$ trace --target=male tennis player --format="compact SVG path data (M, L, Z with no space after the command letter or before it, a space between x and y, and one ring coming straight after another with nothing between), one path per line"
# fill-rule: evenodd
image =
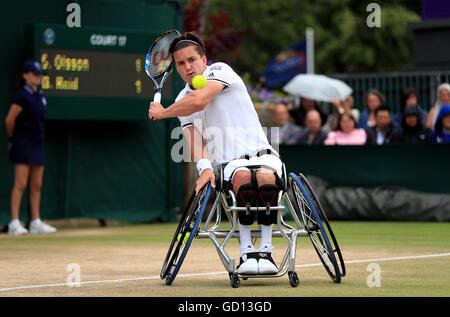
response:
M282 163L277 152L271 147L264 133L245 85L241 78L226 63L217 63L207 66L204 42L193 33L185 33L172 41L169 52L172 56L177 71L186 83L185 87L179 94L174 104L166 108L159 103L151 102L149 109L149 119L158 120L173 117L178 117L183 128L183 132L190 145L194 162L197 162L199 177L196 183L197 191L210 181L214 187L213 165L229 162L224 169L224 180L230 180L239 206L246 206L253 203L257 199L276 203L276 194L279 190L274 171L281 179L282 171ZM251 241L251 226L256 216L254 212L239 212L240 256L239 274L275 274L278 270L272 258L272 227L276 220L276 213L258 212L258 222L261 226L262 235L260 247L257 251ZM203 75L208 82L203 89L193 90L192 79L197 75ZM253 171L247 169L249 165L265 166ZM196 142L196 135L199 136L200 142Z

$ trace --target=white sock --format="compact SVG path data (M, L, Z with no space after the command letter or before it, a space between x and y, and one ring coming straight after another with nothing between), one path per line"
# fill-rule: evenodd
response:
M10 226L11 228L16 226L19 225L20 225L20 223L19 219L13 219L15 220L11 220L9 224L9 228Z
M273 224L269 225L261 225L261 240L260 245L259 252L272 252L273 247L272 244L272 232Z
M251 241L251 226L249 225L243 225L239 223L239 227L240 245L240 250L241 256L246 253L255 251L254 247Z
M30 225L39 225L41 222L40 218L38 218L36 219L31 221Z

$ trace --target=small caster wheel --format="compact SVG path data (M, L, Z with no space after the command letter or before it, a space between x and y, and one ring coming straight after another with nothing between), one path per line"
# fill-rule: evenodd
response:
M168 274L165 280L165 284L168 286L170 286L172 284L173 280L171 277L171 274Z
M288 272L290 285L293 287L297 287L299 284L299 280L297 275L296 272Z
M238 288L240 285L240 280L237 274L229 273L230 279L230 283L233 288Z

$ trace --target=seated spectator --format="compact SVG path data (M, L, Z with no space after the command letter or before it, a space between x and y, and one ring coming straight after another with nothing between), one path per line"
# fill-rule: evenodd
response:
M398 138L399 142L404 143L418 143L429 142L432 131L431 129L425 127L425 123L421 114L420 108L417 106L407 106L403 112L403 118L401 124L401 130L398 134Z
M431 137L431 141L437 143L450 142L450 105L443 105L438 115L435 126L434 130Z
M401 100L399 110L395 115L393 120L395 128L399 128L402 126L402 122L404 118L404 112L407 107L416 107L419 112L419 117L421 122L425 125L428 116L428 112L420 107L418 103L417 91L413 88L409 88L402 91Z
M394 143L398 142L398 133L394 127L393 123L391 121L391 115L389 107L385 106L379 106L375 111L375 126L366 128L366 132L367 136L366 144L379 145Z
M299 144L310 145L322 145L327 136L326 132L321 129L321 118L320 114L317 110L313 109L308 111L306 115L306 121L305 119L306 127L302 135L299 139Z
M358 126L363 129L365 129L368 127L373 127L376 125L375 118L375 109L381 106L385 106L385 98L383 94L379 91L375 89L370 89L367 93L365 97L365 110L361 114L358 121Z
M327 114L325 113L320 105L317 101L305 98L301 98L301 100L299 108L292 113L292 115L295 121L295 124L301 127L305 127L306 125L306 121L305 123L307 111L314 109L319 112L321 119L321 124L324 125L327 120Z
M329 132L327 137L323 144L327 145L364 145L366 141L366 134L365 130L357 127L356 120L350 112L345 112L340 114L337 121L338 126L337 130Z
M297 126L289 121L290 117L289 112L285 104L280 103L275 105L273 112L273 116L275 123L279 128L279 135L277 140L269 140L273 143L292 145L293 144L297 144L299 138L302 134L303 129L301 127Z
M439 85L437 95L438 95L438 99L433 107L429 110L426 126L431 129L434 129L437 118L443 105L447 105L450 104L450 84L448 83L443 83Z
M337 98L332 98L331 103L335 110L332 115L328 116L328 120L323 127L324 131L328 132L337 130L338 126L338 121L339 115L345 112L350 112L355 120L358 122L360 114L359 110L355 108L352 108L354 103L354 99L350 94L343 102Z

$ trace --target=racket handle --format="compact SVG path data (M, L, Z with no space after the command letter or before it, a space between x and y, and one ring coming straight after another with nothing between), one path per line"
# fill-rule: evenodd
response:
M160 103L161 101L161 94L160 92L156 92L154 96L153 102L155 102Z

